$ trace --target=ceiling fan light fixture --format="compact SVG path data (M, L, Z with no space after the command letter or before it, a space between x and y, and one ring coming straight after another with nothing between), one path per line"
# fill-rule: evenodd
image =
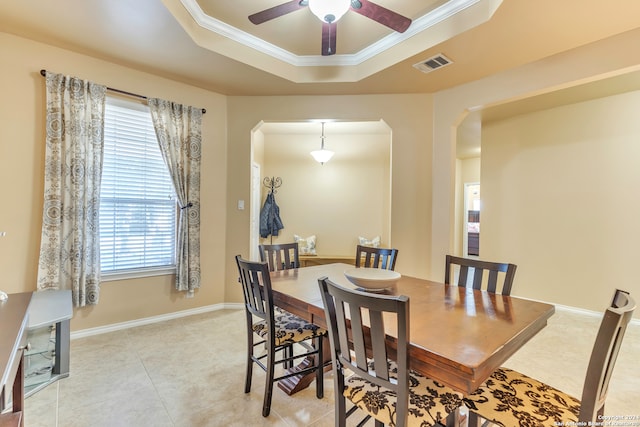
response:
M318 162L322 164L322 165L330 160L334 154L334 152L330 150L324 149L324 142L325 138L324 133L324 122L322 122L321 148L320 150L315 150L310 153L313 158Z
M351 0L309 0L308 6L311 12L323 22L330 23L337 22L349 9L351 4Z

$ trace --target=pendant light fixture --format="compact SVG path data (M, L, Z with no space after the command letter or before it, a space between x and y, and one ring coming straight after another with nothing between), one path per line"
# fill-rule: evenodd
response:
M351 0L309 0L308 5L311 12L323 22L328 23L337 22L349 9L351 4Z
M325 136L324 133L324 127L325 123L323 121L322 124L321 147L321 148L310 153L316 161L322 164L329 161L335 153L333 151L327 150L324 147Z

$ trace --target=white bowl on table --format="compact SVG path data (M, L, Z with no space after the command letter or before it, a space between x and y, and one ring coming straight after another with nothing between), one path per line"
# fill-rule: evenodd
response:
M347 279L355 285L367 291L382 291L392 286L400 279L401 275L400 273L390 270L375 268L355 268L344 271L344 274Z

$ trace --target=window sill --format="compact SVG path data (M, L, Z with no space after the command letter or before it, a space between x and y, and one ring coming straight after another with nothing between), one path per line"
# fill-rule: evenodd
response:
M139 269L123 270L117 272L103 273L101 275L101 281L104 282L140 278L175 274L176 271L175 266L169 266L167 267L163 267Z

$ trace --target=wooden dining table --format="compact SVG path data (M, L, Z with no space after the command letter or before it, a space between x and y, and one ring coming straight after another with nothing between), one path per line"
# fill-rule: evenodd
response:
M402 275L395 285L382 292L389 295L407 295L410 301L410 365L412 369L464 393L472 392L512 355L547 325L547 321L554 313L555 307L549 304L521 298L490 293ZM354 266L346 264L336 263L281 271L271 273L274 304L320 326L327 326L318 279L326 276L333 282L348 288L358 288L346 279L344 272ZM292 395L297 390L292 384L287 388Z

